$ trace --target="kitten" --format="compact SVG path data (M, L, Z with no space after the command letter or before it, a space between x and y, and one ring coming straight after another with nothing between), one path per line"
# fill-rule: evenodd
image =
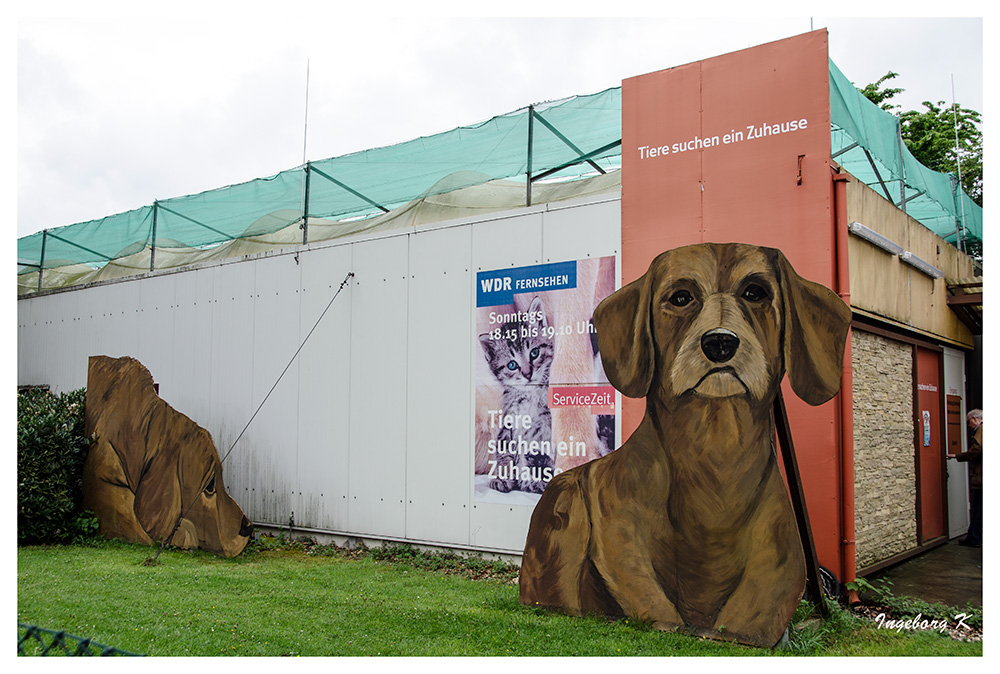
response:
M512 320L503 324L499 331L501 339L492 339L489 334L480 335L480 341L488 366L502 387L501 406L505 416L515 415L519 419L530 418L530 428L499 428L496 437L496 477L489 482L492 489L506 493L516 489L532 493L541 493L552 476L555 462L552 447L552 427L548 399L549 375L554 354L554 338L546 333L547 323L540 298L535 296L529 307L526 320ZM528 447L540 448L534 451L527 451Z

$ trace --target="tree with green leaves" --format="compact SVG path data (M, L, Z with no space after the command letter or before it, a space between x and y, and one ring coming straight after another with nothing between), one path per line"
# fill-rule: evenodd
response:
M885 82L898 77L898 73L890 71L875 82L867 84L860 90L869 100L877 105L882 109L888 112L895 113L893 112L901 106L888 102L891 98L905 90L901 88L882 88Z
M877 81L859 89L866 97L882 109L897 115L901 122L903 141L914 157L924 165L936 171L960 174L963 189L975 203L982 206L983 192L983 152L982 120L980 112L939 101L935 104L929 101L923 101L924 111L898 112L900 106L891 102L892 98L905 89L889 87L885 84L899 75L890 71Z
M900 115L903 139L910 151L919 162L936 171L960 174L963 189L978 205L982 206L983 190L983 179L982 120L979 112L957 106L949 106L943 101L938 101L937 105L924 100L925 111L907 111Z

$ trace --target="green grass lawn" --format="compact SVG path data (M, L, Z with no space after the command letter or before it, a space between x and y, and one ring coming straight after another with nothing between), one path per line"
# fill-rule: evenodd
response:
M509 571L478 580L393 561L378 561L372 554L356 560L340 554L309 554L301 548L255 546L229 561L198 551L165 550L153 567L142 564L156 552L149 547L113 542L80 545L22 547L18 549L17 621L65 631L128 651L152 655L335 656L603 656L792 655L800 653L828 655L982 655L982 644L958 642L936 634L899 634L866 626L844 614L834 627L821 628L814 622L798 631L792 649L768 650L656 631L633 621L570 617L521 606Z

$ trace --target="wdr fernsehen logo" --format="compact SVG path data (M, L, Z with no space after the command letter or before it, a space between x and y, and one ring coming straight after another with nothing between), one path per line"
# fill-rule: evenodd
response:
M481 272L477 272L477 307L483 307L512 304L514 295L525 293L536 293L577 287L577 261L566 262L552 263Z

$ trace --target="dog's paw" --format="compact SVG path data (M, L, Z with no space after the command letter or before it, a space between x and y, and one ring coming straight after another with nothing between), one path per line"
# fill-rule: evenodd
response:
M491 489L504 493L508 493L514 489L515 485L514 481L498 479L492 479L489 485Z
M519 490L529 493L542 493L546 487L546 483L539 481L522 481L519 486Z

